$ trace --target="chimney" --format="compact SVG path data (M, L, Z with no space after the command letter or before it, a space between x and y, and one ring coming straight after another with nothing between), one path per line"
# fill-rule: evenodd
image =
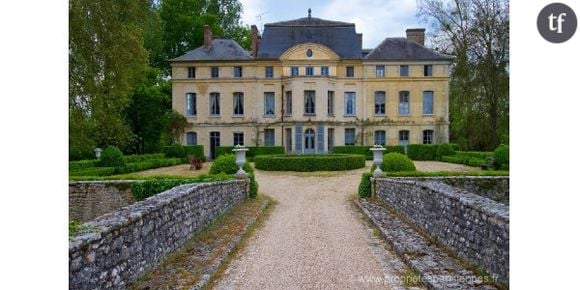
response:
M261 37L259 36L259 32L257 27L256 25L252 25L251 27L252 41L252 55L255 59L257 56L257 55L260 43Z
M425 42L425 29L423 28L414 28L412 29L408 29L406 30L407 40L415 41L416 42L422 46L424 46Z
M209 50L211 48L211 44L213 39L213 35L211 29L208 25L204 25L203 30L204 28L204 48L205 50Z
M361 33L357 33L357 37L359 46L362 50L363 44L363 34Z

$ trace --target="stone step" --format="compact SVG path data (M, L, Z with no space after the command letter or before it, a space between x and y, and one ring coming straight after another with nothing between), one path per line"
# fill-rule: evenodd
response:
M488 276L479 276L473 271L465 268L459 260L453 257L423 236L411 226L399 218L388 208L370 200L366 199L358 199L357 204L379 230L383 236L396 252L409 267L419 272L423 283L430 289L498 289L491 280Z

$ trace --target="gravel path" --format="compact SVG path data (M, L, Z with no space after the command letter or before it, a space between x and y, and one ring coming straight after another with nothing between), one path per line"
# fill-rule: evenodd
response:
M256 176L260 185L260 191L274 197L279 203L264 226L255 233L237 259L232 262L216 286L219 289L295 289L299 288L334 289L401 289L401 284L387 283L385 277L395 277L402 266L394 255L383 249L377 251L377 242L353 209L352 204L348 199L348 195L356 193L361 174L367 168L339 173L320 173L298 174L257 171Z

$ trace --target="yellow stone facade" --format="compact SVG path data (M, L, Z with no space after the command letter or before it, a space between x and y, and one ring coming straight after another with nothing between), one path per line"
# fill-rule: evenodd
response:
M407 144L404 140L400 141L402 129L408 131L408 144L425 143L425 130L432 130L432 143L448 143L449 65L449 61L409 61L343 60L331 49L323 45L314 43L302 43L289 48L276 60L253 59L230 61L172 61L172 108L183 114L191 125L182 139L183 144L193 143L204 145L206 155L210 158L214 156L214 146L234 146L234 133L243 133L243 143L247 146L263 146L268 145L285 146L288 153L327 153L334 146L342 146L353 137L345 136L354 130L356 145L374 145L382 133L376 131L385 131L385 145ZM379 91L386 94L385 114L375 114L375 93ZM423 114L423 95L425 91L433 91L433 105L432 114ZM210 115L210 93L219 93L220 115ZM409 114L400 114L400 91L409 91ZM243 115L234 115L234 93L243 93ZM274 93L274 115L265 115L265 93ZM314 91L315 98L314 113L306 114L306 91ZM354 114L346 114L346 93L354 93L355 100ZM195 115L187 114L187 93L195 93ZM329 113L328 91L333 92L333 112ZM401 65L409 67L408 76L400 76ZM219 67L219 77L211 77L211 67ZM425 65L432 66L432 76L424 76ZM384 75L377 76L377 66L385 66ZM241 77L234 77L234 67L241 67ZM266 67L272 67L273 76L266 77ZM328 67L328 75L321 75L322 67ZM292 75L292 67L298 67L298 75ZM307 75L307 67L312 67L312 75ZM350 66L353 71L352 77L347 75ZM291 105L288 100L287 93L291 91ZM195 71L195 77L190 77L191 68Z

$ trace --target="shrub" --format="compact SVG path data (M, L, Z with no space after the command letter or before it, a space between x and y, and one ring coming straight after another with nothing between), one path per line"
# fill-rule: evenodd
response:
M456 155L458 155L483 159L485 160L488 157L494 157L494 152L473 151L458 151L457 150Z
M207 161L206 160L206 158L204 154L204 149L203 145L189 145L187 146L182 146L185 152L185 156L190 155L192 155L203 162Z
M458 151L460 150L460 146L457 144L453 143L449 143L449 145L451 145L454 151Z
M235 155L231 154L225 154L215 159L209 171L210 174L234 174L240 169L235 163L236 159ZM248 174L250 181L250 191L249 196L253 198L257 196L259 186L256 180L255 181L254 171L250 164L247 161L243 168Z
M364 198L372 196L371 195L371 183L370 178L372 177L372 173L366 172L364 172L361 177L361 180L358 189L358 194L360 198Z
M185 149L182 145L176 144L177 145L164 146L162 150L165 155L165 157L172 158L182 158L186 157Z
M323 171L336 171L349 170L359 168L363 168L365 165L365 159L363 155L345 154L329 154L327 155L270 155L256 156L254 161L257 169L272 171L296 171L300 172Z
M431 144L411 144L407 145L407 155L410 159L415 160L436 160L436 153L438 146L439 145Z
M474 167L480 167L484 165L486 163L485 160L477 158L471 157L473 158L469 158L466 165Z
M70 161L69 164L69 171L77 171L83 169L94 167L98 166L99 160L81 160L79 161Z
M441 157L446 156L454 155L455 154L455 150L451 144L439 144L436 151L436 156L437 160L441 160Z
M262 146L258 147L245 147L250 150L246 152L246 156L249 161L253 160L254 156L264 155L285 154L285 148L282 146ZM216 148L216 158L222 155L227 154L233 154L232 150L236 147L232 146L222 146Z
M115 167L122 166L126 163L124 161L124 157L122 152L118 147L114 146L108 146L102 153L98 164L102 167Z
M219 181L226 180L230 180L234 178L229 175L220 174L218 175L201 175L194 178L186 179L157 179L147 180L143 182L137 182L132 185L132 193L134 197L137 201L143 200L158 193L165 191L180 185L192 183L209 182Z
M221 173L228 174L234 174L240 169L235 163L236 159L235 155L231 154L225 154L215 159L209 171L210 174L217 174ZM253 169L247 161L243 168L247 173L253 173Z
M495 149L494 154L495 161L496 165L496 168L501 169L499 168L504 168L505 170L509 169L509 145L506 145L502 144Z
M131 163L145 161L153 159L158 159L163 158L165 157L164 153L153 153L155 154L151 154L133 155L125 156L124 159L125 163Z
M116 172L114 167L91 167L93 168L89 168L81 169L76 171L72 171L68 174L71 176L105 176L112 175Z
M370 150L371 146L334 146L333 150L333 154L355 154L364 155L367 160L373 160L373 154ZM386 153L396 152L398 153L405 154L405 150L403 146L396 145L394 146L382 146L386 149Z
M388 153L383 156L383 162L381 166L381 169L386 172L412 171L416 171L415 165L411 159L404 155L399 153ZM375 171L372 168L371 171Z

